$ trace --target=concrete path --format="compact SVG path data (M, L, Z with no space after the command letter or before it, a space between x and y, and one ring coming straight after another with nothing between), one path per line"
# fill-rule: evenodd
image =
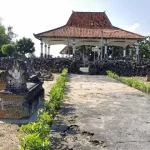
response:
M69 82L67 83L66 90L67 94L65 103L61 106L60 113L56 118L55 124L53 124L51 132L51 142L54 144L53 149L66 150L150 150L150 96L147 95L137 90L108 77L104 76L75 75L69 75Z

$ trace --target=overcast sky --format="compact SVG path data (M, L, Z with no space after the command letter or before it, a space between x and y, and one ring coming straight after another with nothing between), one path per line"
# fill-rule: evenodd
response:
M36 52L35 54L38 56L40 55L40 41L34 38L33 33L38 33L53 29L61 26L65 24L68 20L73 10L74 11L82 11L101 12L105 11L111 22L115 26L134 32L144 35L150 35L150 8L149 10L150 4L150 0L0 0L0 16L3 20L3 24L6 26L12 26L15 33L18 35L17 39L24 37L31 38L35 44ZM51 46L51 53L56 57L59 53L63 46Z

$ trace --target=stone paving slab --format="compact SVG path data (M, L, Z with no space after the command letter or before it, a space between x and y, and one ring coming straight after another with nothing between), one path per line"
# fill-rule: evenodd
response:
M60 112L55 119L57 121L53 124L51 132L51 141L54 145L50 149L69 150L133 150L150 150L150 96L106 76L75 75L71 74L69 77L69 81L66 87L66 100L61 107Z

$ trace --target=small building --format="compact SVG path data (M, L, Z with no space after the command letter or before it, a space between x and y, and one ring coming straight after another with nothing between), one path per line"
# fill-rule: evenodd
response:
M62 56L63 58L64 56L71 57L69 56L73 54L73 50L72 46L66 46L59 52Z
M39 39L41 42L41 57L44 57L43 50L43 43L45 46L45 58L50 55L50 45L63 44L68 46L72 46L73 50L72 51L74 56L76 48L74 47L81 45L89 45L96 46L100 49L98 52L98 58L100 59L108 57L108 46L122 46L123 56L126 56L126 48L128 45L137 47L136 48L136 57L138 60L139 54L139 50L138 43L144 39L145 39L145 37L141 35L124 30L117 27L113 26L106 14L105 12L75 12L73 11L68 21L65 25L58 28L43 32L36 34L34 34L35 38ZM105 47L103 51L103 46Z

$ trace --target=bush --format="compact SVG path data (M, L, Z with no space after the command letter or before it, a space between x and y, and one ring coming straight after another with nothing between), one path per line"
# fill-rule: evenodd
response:
M48 150L50 149L50 145L49 141L50 137L49 133L50 131L50 127L52 124L54 120L53 118L55 117L57 109L58 109L60 105L63 101L64 93L64 89L68 71L67 69L64 69L61 74L56 81L56 82L52 88L49 93L50 100L49 101L45 101L44 108L38 112L38 120L35 122L30 123L26 125L22 125L19 132L20 136L19 141L20 139L20 144L21 144L18 150Z

